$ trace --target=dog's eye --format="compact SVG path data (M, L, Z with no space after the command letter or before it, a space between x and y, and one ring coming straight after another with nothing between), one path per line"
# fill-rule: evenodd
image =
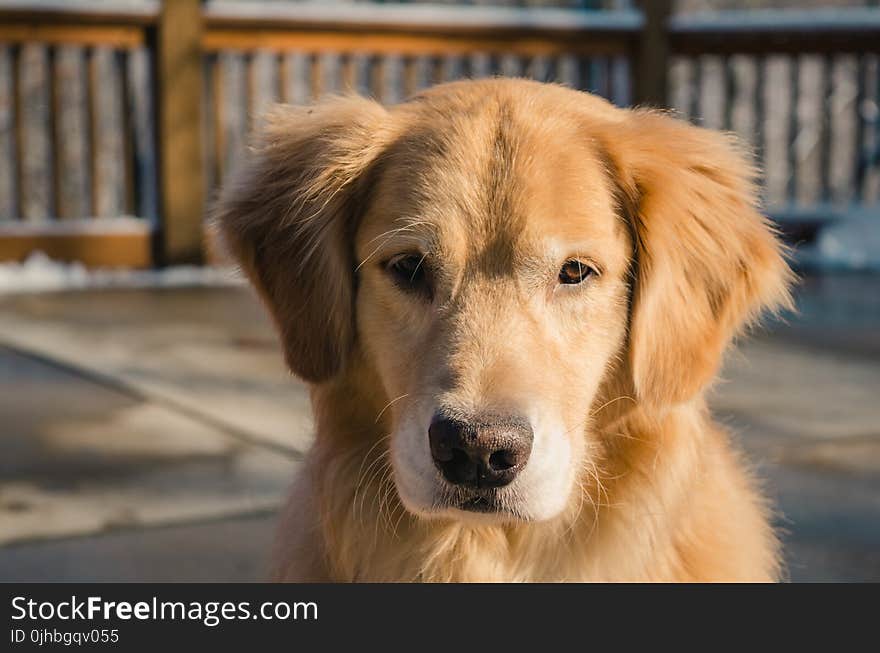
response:
M386 264L386 269L397 285L403 289L430 295L431 290L428 270L425 261L425 256L420 254L401 254L390 259Z
M564 284L578 284L590 277L598 274L594 268L579 260L572 259L565 262L558 274L559 283Z

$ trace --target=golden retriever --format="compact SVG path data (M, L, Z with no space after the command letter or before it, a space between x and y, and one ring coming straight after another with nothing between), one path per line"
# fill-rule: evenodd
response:
M337 98L306 109L280 105L269 114L247 162L220 198L215 215L224 239L268 306L280 333L289 368L310 385L317 434L281 521L276 556L276 579L294 581L772 581L780 575L780 556L767 505L725 431L712 422L703 396L731 339L763 310L788 306L790 274L780 242L757 209L753 168L732 139L650 110L622 110L597 97L556 86L521 80L493 79L442 84L390 109L360 97Z

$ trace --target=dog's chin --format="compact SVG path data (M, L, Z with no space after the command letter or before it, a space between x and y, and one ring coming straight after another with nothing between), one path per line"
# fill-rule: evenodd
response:
M524 511L518 507L516 503L504 498L503 494L492 492L479 492L469 493L456 491L436 504L435 512L439 517L455 521L481 525L490 525L532 521L531 517Z
M529 522L534 521L529 515L504 507L504 508L487 503L480 500L457 504L436 504L427 508L422 507L412 512L419 518L430 520L453 521L478 526L487 526Z
M453 521L474 525L486 526L541 521L556 516L536 517L516 502L494 493L468 493L456 491L447 493L441 491L435 500L425 503L408 500L404 493L399 493L404 507L416 517L427 520Z
M513 509L486 504L481 500L473 500L475 501L462 503L457 506L452 505L438 510L437 515L444 519L460 522L472 525L487 526L518 523L526 523L534 521L530 516Z

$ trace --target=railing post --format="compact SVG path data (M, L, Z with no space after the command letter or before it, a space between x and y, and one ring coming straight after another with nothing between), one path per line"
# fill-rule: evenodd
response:
M203 259L204 176L203 170L201 93L202 89L201 37L202 29L202 9L200 0L162 0L156 38L156 102L158 126L160 219L157 247L157 263L162 265L174 263L200 263Z
M667 86L670 55L668 20L671 13L672 0L642 0L641 5L644 18L644 24L636 48L634 98L635 104L662 107L667 105Z

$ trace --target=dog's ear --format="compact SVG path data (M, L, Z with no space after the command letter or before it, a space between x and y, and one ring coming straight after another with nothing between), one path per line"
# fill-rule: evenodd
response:
M638 400L660 405L688 401L716 375L725 348L742 327L754 321L762 310L790 307L789 286L793 276L785 261L784 250L773 229L757 209L756 174L747 156L732 136L692 126L663 114L638 109L614 127L614 137L605 143L612 162L610 173L618 185L620 207L629 223L634 243L634 280L628 343L628 362Z
M381 148L381 136L388 114L378 103L354 97L339 98L311 107L278 106L269 112L242 168L223 191L212 215L224 242L267 304L279 331L290 370L307 381L318 382L331 377L341 368L353 341L353 271L351 243L362 181Z

